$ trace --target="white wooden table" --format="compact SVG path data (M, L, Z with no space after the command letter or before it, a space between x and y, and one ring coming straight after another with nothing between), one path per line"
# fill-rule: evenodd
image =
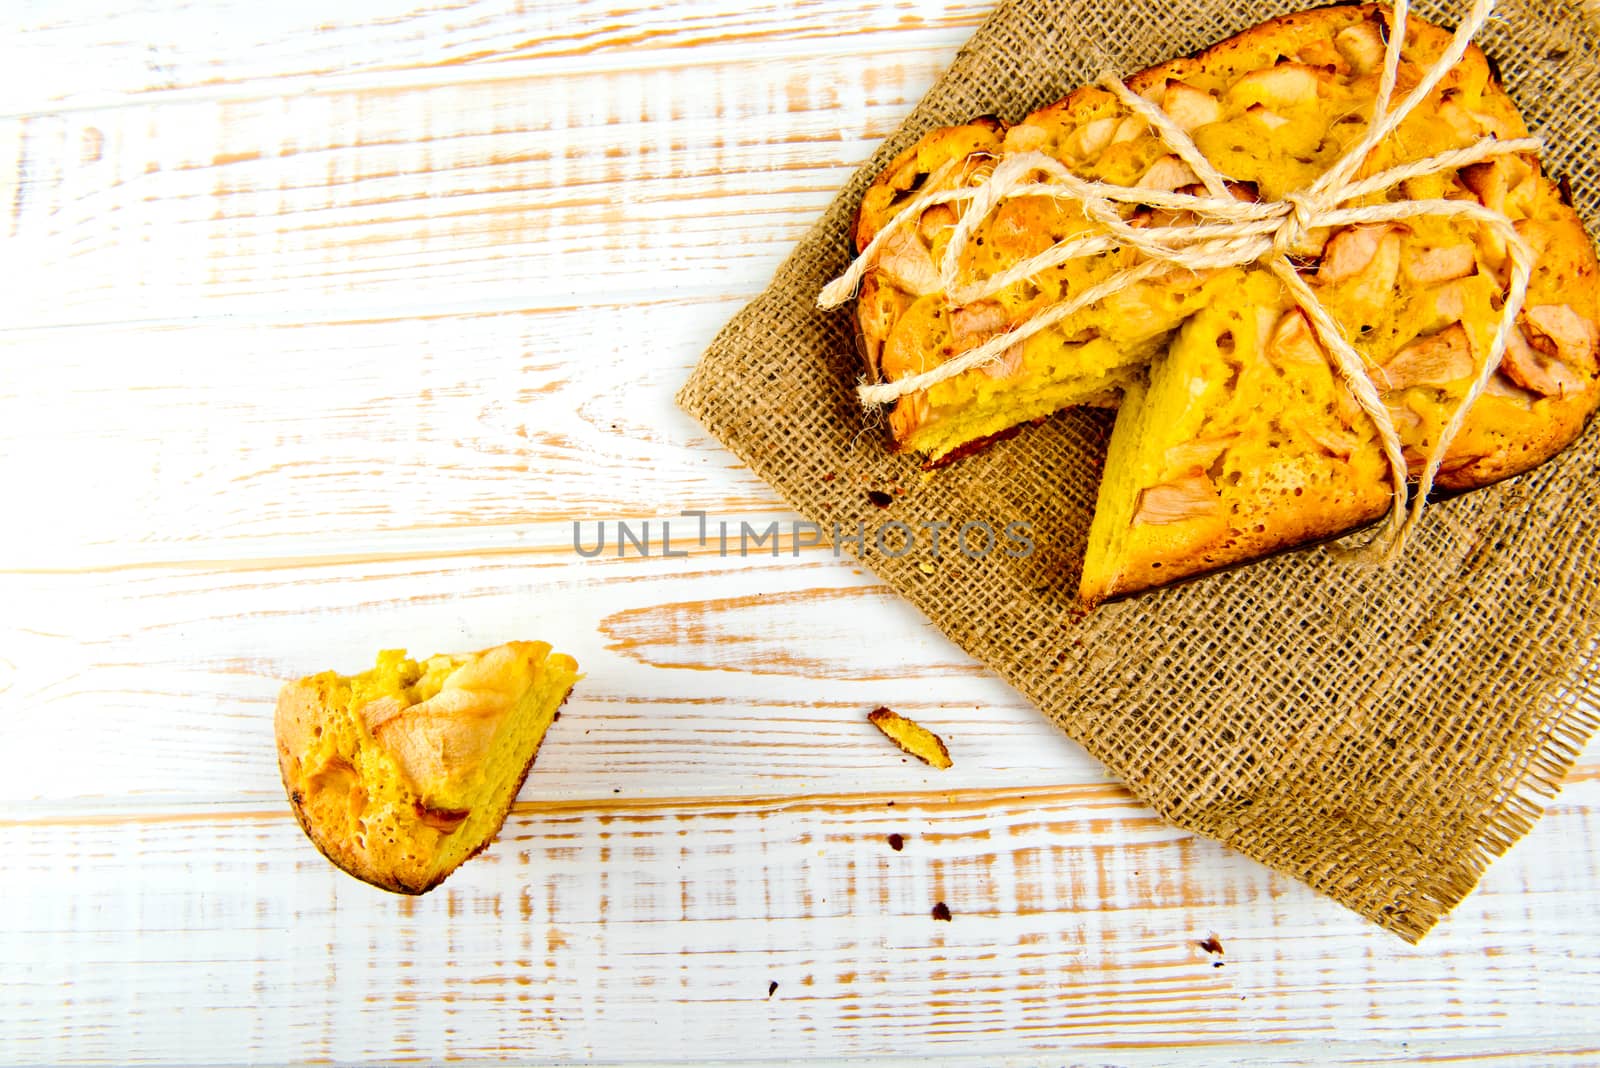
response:
M1281 1062L1479 1054L1543 1061L1600 1059L1600 750L1592 747L1548 816L1420 948L1410 948L1285 878L1162 824L1023 702L863 571L830 555L582 559L572 550L572 522L660 520L694 508L737 522L791 518L780 500L674 407L671 397L718 326L752 295L847 176L913 104L987 12L983 0L585 2L84 0L6 5L0 38L0 767L0 1061L222 1062L436 1058L616 1061L862 1057L1158 1064L1183 1054ZM463 650L518 637L551 638L587 670L496 845L428 897L406 900L368 888L327 866L290 819L271 753L271 707L281 680L328 667L357 670L382 646ZM883 702L943 732L957 763L943 774L903 760L863 720Z

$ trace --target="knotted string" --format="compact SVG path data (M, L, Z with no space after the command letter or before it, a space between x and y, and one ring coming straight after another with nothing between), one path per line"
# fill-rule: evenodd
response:
M1013 328L929 370L892 381L858 386L859 401L868 409L886 404L997 360L1010 348L1135 284L1178 270L1199 271L1264 263L1304 313L1338 377L1373 424L1390 471L1391 505L1382 530L1356 553L1392 561L1415 528L1448 448L1501 362L1527 292L1534 256L1508 217L1473 201L1411 200L1356 207L1341 206L1387 190L1404 181L1519 152L1539 152L1543 143L1537 138L1498 139L1488 135L1472 145L1401 164L1359 180L1353 178L1369 156L1437 86L1462 58L1493 8L1493 0L1475 0L1445 50L1398 106L1391 108L1406 30L1410 0L1397 0L1368 131L1308 187L1272 202L1242 202L1230 194L1226 179L1164 110L1131 91L1120 78L1108 73L1097 81L1154 130L1164 145L1195 173L1206 194L1178 193L1124 186L1079 177L1053 157L1035 151L1004 156L978 184L941 188L964 161L951 161L931 174L925 189L885 224L842 275L823 288L818 303L826 309L847 302L891 235L933 205L964 203L938 265L947 302L959 306L989 297L1020 281L1079 258L1123 248L1134 249L1146 258L1081 292L1043 308ZM1465 217L1504 238L1511 270L1502 313L1489 354L1428 455L1408 505L1408 470L1398 432L1362 357L1288 257L1317 229L1394 221L1428 215ZM1093 227L984 279L964 285L956 275L960 256L976 226L1008 198L1044 195L1076 199ZM1194 219L1156 227L1135 226L1117 210L1127 203L1189 213Z

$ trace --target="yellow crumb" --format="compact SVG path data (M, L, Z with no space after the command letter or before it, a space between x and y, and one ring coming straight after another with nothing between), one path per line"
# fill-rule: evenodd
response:
M909 719L885 707L879 707L868 714L868 720L903 751L938 769L948 769L953 765L944 741L937 735Z

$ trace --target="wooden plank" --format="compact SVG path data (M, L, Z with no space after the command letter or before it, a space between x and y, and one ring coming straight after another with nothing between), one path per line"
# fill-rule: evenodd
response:
M757 290L847 177L904 115L948 59L948 50L910 48L873 67L854 56L818 55L780 64L736 61L592 73L528 70L514 77L160 102L5 119L21 179L10 209L12 272L8 326L161 320L185 323L223 313L242 320L350 318L427 310L611 305L669 292L679 297L744 295Z
M781 511L783 503L671 403L701 350L740 300L656 301L506 314L410 315L357 322L252 324L220 320L194 325L0 331L0 364L27 370L0 382L0 478L20 500L52 502L0 534L0 568L76 568L315 553L329 555L570 546L573 520L668 519L687 507L742 514Z
M1590 842L1600 827L1600 808L1560 806L1421 950L1404 945L1288 880L1163 825L1112 786L1033 791L691 803L663 807L519 806L500 841L429 897L405 900L370 889L329 868L286 817L239 814L102 823L0 821L8 902L0 956L16 965L0 972L0 1058L193 1062L251 1052L256 1059L587 1058L849 1057L883 1053L1097 1052L1116 1061L1128 1046L1193 1050L1248 1042L1319 1041L1333 1057L1343 1041L1468 1041L1502 1051L1560 1038L1568 1050L1600 1043L1592 1002L1600 959L1582 951L1600 896ZM940 923L929 912L942 899L954 916ZM1223 943L1220 957L1197 944L1212 935ZM901 853L887 846L888 833L906 835ZM190 1012L203 989L207 1011Z
M546 637L577 657L586 674L541 754L527 797L769 794L778 791L902 789L918 785L960 788L990 782L1104 781L1104 772L1001 682L951 645L914 610L860 572L817 552L801 558L584 559L562 552L266 567L240 571L139 569L105 574L0 576L0 647L7 666L0 687L13 714L0 718L0 798L95 804L280 802L270 712L282 681L331 667L353 672L369 665L378 647L408 647L419 654L485 646L516 637ZM900 708L945 734L957 766L942 773L907 760L864 722L865 713L880 703ZM74 760L40 760L39 753L68 753Z
M914 610L867 575L814 550L802 557L580 558L568 551L309 564L292 561L246 569L143 569L75 575L0 575L0 692L12 712L0 720L0 799L102 810L126 805L282 803L270 733L273 702L282 681L324 669L361 670L382 647L409 647L416 653L478 648L516 637L544 637L576 656L587 674L551 734L523 797L554 798L724 795L858 791L1104 782L1105 771L1004 684L948 642ZM957 766L943 773L906 759L865 723L865 712L882 703L901 710L945 736ZM1600 745L1596 745L1578 775L1600 772ZM71 752L73 760L40 760L40 754Z
M667 7L633 0L578 0L551 6L498 0L444 0L408 8L383 0L350 0L340 5L336 22L321 4L279 3L266 10L250 0L226 0L180 10L158 0L135 0L108 10L43 5L9 9L3 14L5 34L28 43L0 71L0 89L11 113L93 105L126 96L235 92L262 82L371 78L397 81L413 70L471 72L532 63L588 67L648 65L658 53L771 58L829 50L879 54L891 33L897 47L938 45L953 53L988 13L993 4L960 0L932 5L901 0L809 0L804 5L772 0L730 6L715 0L679 0Z

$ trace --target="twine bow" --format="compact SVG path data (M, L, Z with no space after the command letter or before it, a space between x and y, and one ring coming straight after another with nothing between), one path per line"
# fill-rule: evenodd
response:
M984 299L1041 272L1079 258L1129 247L1142 254L1144 260L1037 312L1017 326L929 370L889 382L859 385L857 394L864 407L878 407L996 360L1013 346L1132 285L1178 269L1201 270L1265 264L1304 313L1338 377L1374 425L1390 471L1391 505L1381 531L1356 552L1392 561L1416 526L1442 461L1471 408L1498 368L1527 293L1534 255L1509 218L1474 201L1428 199L1343 207L1411 179L1542 147L1539 138L1498 139L1490 134L1469 146L1401 164L1359 180L1353 177L1369 156L1437 86L1462 57L1491 12L1494 0L1475 0L1441 56L1397 106L1392 108L1410 1L1396 0L1375 104L1366 134L1309 186L1267 203L1242 202L1231 195L1224 177L1169 115L1109 73L1097 81L1144 121L1201 181L1205 194L1178 193L1122 186L1079 177L1054 158L1037 151L1004 156L980 184L939 188L964 161L952 161L931 174L927 189L887 222L845 272L822 289L818 304L829 309L850 299L888 237L932 205L964 203L938 267L947 301L957 306ZM1502 313L1488 356L1432 448L1408 504L1408 472L1400 437L1362 358L1289 258L1318 229L1400 220L1424 215L1466 217L1496 232L1507 244L1510 272ZM973 229L1005 199L1030 196L1071 197L1094 226L987 278L963 284L956 267ZM1150 228L1134 227L1118 209L1129 204L1189 213L1195 221Z

